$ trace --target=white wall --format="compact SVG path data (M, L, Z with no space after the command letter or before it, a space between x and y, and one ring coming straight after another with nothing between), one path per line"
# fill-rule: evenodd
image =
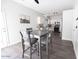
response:
M64 31L66 31L68 29L66 28L67 25L68 27L71 26L71 28L69 28L68 30L70 30L71 29L71 31L69 31L69 34L72 31L72 35L70 37L72 36L72 39L68 39L72 41L74 47L75 55L76 55L76 57L78 59L78 28L75 27L78 26L78 20L75 19L78 17L78 0L75 0L75 2L74 3L76 3L74 4L74 9L70 11L70 10L67 10L67 11L63 12L63 20L64 22L63 23L65 24L63 25L63 36L62 37L63 39L67 40L66 37L68 37L68 36L64 36L68 34L68 32L66 33ZM69 24L69 22L67 22L69 20L70 21L71 21L70 24ZM68 17L70 15L71 17ZM68 20L66 21L66 19ZM67 22L67 24L65 22ZM72 25L70 25L71 23ZM69 13L69 14L68 13ZM65 15L64 15L65 14ZM73 24L72 23L73 23ZM69 25L68 24L69 24ZM65 26L65 27L64 27ZM66 29L66 30L65 29Z
M73 24L73 10L67 10L63 11L63 26L62 37L63 41L65 38L65 40L69 40L72 41L72 36Z
M73 18L74 16L73 21L73 37L72 35L73 39L73 43L76 56L77 58L78 56L78 28L75 27L78 26L78 20L75 19L78 17L78 7L76 6L74 10L73 8L73 15L74 13Z
M1 36L1 27L2 29L1 24L2 18L1 7L1 0L0 1L0 59L1 59L1 41L2 37Z
M76 6L75 8L71 10L67 10L63 11L63 29L62 36L62 40L67 40L72 41L74 48L74 50L77 58L78 55L78 28L75 27L78 26L78 21L76 21L76 19L78 16L78 7Z
M2 12L5 14L2 15L6 16L7 24L8 28L8 32L10 43L10 45L14 44L20 41L21 39L20 40L20 36L19 32L21 28L25 28L24 29L27 27L29 27L25 24L20 24L19 19L20 15L23 15L30 16L30 22L31 26L35 29L37 25L37 17L40 16L43 18L42 14L39 13L29 8L23 6L11 0L2 0ZM6 13L4 13L4 12L5 12ZM21 27L21 25L22 25L22 26Z

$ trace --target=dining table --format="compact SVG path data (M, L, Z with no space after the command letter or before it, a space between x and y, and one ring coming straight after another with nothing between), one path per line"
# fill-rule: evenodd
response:
M41 37L44 37L42 36L47 35L46 40L46 56L47 54L46 58L48 59L49 58L49 54L48 50L49 52L48 45L48 37L49 31L47 30L33 30L33 34L35 38L38 38L39 47L38 51L39 49L39 59L42 59L42 55L41 44L41 39L42 41Z

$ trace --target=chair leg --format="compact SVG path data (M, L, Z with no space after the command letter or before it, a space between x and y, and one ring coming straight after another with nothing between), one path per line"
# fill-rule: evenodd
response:
M52 37L50 38L51 40L50 41L50 45L51 49L50 47L51 51L51 55L53 52L52 48L53 50L53 46Z
M24 51L23 49L22 58L24 58Z
M47 36L46 47L46 52L47 58L45 59L49 59L49 41L48 43L49 39Z
M37 43L37 51L39 57L39 43Z
M30 59L32 59L32 45L30 48Z

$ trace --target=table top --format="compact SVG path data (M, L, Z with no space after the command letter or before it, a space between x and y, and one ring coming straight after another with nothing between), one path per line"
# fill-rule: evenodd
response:
M39 31L40 30L35 30L32 32L36 35L44 35L48 33L48 31L47 30L43 30Z
M38 38L44 35L47 35L48 33L48 31L46 30L40 30L42 31L37 30L33 30L34 37L37 37Z

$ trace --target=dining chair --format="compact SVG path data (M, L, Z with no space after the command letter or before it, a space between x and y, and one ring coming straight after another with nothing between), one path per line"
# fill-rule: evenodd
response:
M52 49L52 44L51 46L52 42L52 32L48 30L48 33L46 35L42 36L41 41L41 45L43 49L45 46L46 50L47 59L49 59L49 50L50 46L49 48L50 45Z
M27 37L29 37L25 39L22 33L23 32L20 32L22 40L22 48L23 52L22 55L23 59L24 57L25 50L26 52L29 48L30 50L30 59L32 59L32 54L35 50L32 49L34 45L35 47L38 39L37 38L33 38L32 36L32 39L30 33L31 35L31 31L26 31ZM29 45L28 44L30 45L26 48L25 47L25 46ZM36 46L36 48L37 48L37 47ZM33 50L33 51L32 52L32 50Z
M48 40L48 42L49 44L52 40L52 31L48 30L47 29L48 33L42 36L41 39L41 44L46 44L47 38Z

